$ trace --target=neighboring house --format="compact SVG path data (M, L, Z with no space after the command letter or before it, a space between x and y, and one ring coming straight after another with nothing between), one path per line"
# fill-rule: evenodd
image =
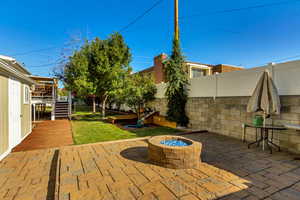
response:
M243 70L244 68L231 65L220 64L216 65L205 64L201 63L191 62L187 61L189 62L186 62L187 70L189 78L195 78L205 76L207 76L219 73L234 71ZM166 82L164 75L164 61L166 61L168 55L164 54L160 54L154 58L154 66L151 67L146 69L139 72L137 73L146 74L147 74L153 77L156 84L164 82Z
M34 80L29 77L31 74L20 64L14 59L10 57L0 55L0 160L6 156L11 150L13 148L21 142L27 135L31 133L32 129L31 108L31 90L35 84Z
M34 120L40 120L41 116L45 116L46 110L50 109L51 111L51 120L55 120L57 118L68 118L70 114L71 110L70 112L71 107L70 106L71 102L69 101L71 97L69 96L60 96L58 93L59 88L58 87L58 81L56 78L50 77L34 76L30 76L37 84L36 83L35 89L32 93L33 116Z
M50 77L34 76L30 76L37 84L35 85L35 89L32 93L32 102L33 104L42 103L46 104L47 106L51 106L53 101L56 97L58 87L58 83L57 79Z
M32 93L32 101L33 117L33 121L38 121L46 119L55 119L54 113L53 111L55 106L55 102L57 93L58 84L56 79L51 77L34 76L30 76L32 79L36 81L35 89ZM50 115L49 111L50 109L51 113Z

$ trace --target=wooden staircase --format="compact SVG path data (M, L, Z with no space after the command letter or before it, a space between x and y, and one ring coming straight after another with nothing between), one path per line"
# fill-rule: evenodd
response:
M56 119L61 118L68 118L69 116L69 109L68 111L69 107L68 102L64 102L56 101L55 106L55 117Z

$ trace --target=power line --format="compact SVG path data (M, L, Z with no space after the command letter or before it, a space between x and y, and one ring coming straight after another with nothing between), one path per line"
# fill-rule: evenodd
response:
M294 2L299 2L300 0L290 0L288 1L284 1L272 3L258 5L245 7L243 8L236 8L224 10L214 11L203 14L195 14L187 16L181 17L180 18L180 19L184 19L197 16L206 16L214 14L219 14L235 12L253 9L280 5L287 4ZM121 29L120 30L119 32L122 32L126 30L131 26L138 22L140 20L155 8L163 2L163 0L159 0L155 3L143 13L137 17L132 21ZM61 47L56 46L56 47L43 48L41 49L33 50L21 53L14 54L11 56L21 56L39 52L44 51L61 48ZM68 46L72 44L67 44L63 46Z
M245 7L241 8L237 8L221 10L208 12L203 14L195 14L181 17L178 19L185 19L197 16L207 16L217 14L229 13L247 10L254 9L262 8L267 7L275 6L287 4L295 2L299 2L300 0L286 0L288 1L284 1L272 3L263 4L252 6ZM159 5L163 1L158 1L149 9L145 13L138 17L122 29L121 28L120 32L125 30L129 28L130 26L134 24L143 17L154 8ZM223 29L222 31L227 32L234 34L238 34L241 32L232 31Z
M29 69L34 68L38 68L50 66L52 65L63 64L64 61L61 61L57 60L59 61L55 62L44 64L32 66L26 66L26 68L31 68ZM137 57L140 58L151 58L152 60L152 57L142 56L133 56L137 58ZM152 63L150 62L135 62L138 63Z
M222 10L209 12L204 14L195 14L182 17L180 17L180 19L184 19L197 16L206 16L216 14L230 13L235 12L247 10L261 8L275 6L287 4L295 2L299 2L300 0L290 0L288 1L284 1L272 3L263 4L259 5L245 7L241 8L237 8Z
M297 58L300 58L300 55L296 55L294 56L287 57L283 58L280 58L276 60L272 60L268 62L259 64L256 66L262 66L273 62L276 63L283 61L289 60Z
M143 13L135 18L135 19L119 30L119 32L122 32L128 29L128 28L136 23L150 12L156 7L162 3L163 1L164 0L159 0L156 2L149 8Z
M44 64L33 66L26 67L29 68L37 68L49 66L53 65L60 64L59 62L56 62L52 63Z
M180 19L183 19L196 16L205 16L214 14L218 14L229 13L247 10L261 8L286 4L294 2L299 2L300 0L291 0L287 1L284 1L272 3L258 5L245 7L241 8L236 8L224 10L214 11L202 14L196 14L188 16L180 17ZM159 0L156 2L149 8L143 13L137 17L132 21L121 29L120 32L126 31L129 28L140 20L149 13L155 8L163 2L163 0ZM38 49L12 55L13 56L18 56L30 54L53 49L62 48L60 47L50 47L48 48ZM52 65L59 64L60 63L54 63L44 64L40 65L28 67L31 68L37 68L44 67ZM296 56L290 57L274 61L274 62L278 62L284 60L300 57L300 54ZM63 46L68 46L72 44L67 44ZM138 57L143 57L141 56L135 56ZM233 32L236 33L238 32Z
M30 54L39 52L44 51L55 49L59 48L61 47L48 47L50 48L45 48L41 49L33 50L21 53L14 54L11 56L18 56Z
M274 60L271 62L279 62L292 59L299 58L300 56L300 55L296 55L294 56L289 57L278 59L279 60Z
M80 42L81 40L82 39L78 39L67 43L62 46L56 46L45 48L32 50L25 52L14 54L10 55L13 56L21 56L30 54L35 53L36 53L49 50L56 49L64 48L69 46L74 45Z

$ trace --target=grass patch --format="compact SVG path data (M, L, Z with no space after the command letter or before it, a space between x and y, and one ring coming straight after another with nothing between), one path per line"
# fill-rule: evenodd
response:
M81 111L77 111L76 113L71 116L76 120L85 120L89 119L94 120L102 120L101 113L101 112L92 113L92 112ZM107 119L109 117L111 116L120 115L120 114L114 112L108 111L107 110L105 114Z
M103 121L100 114L98 113L95 114L87 112L77 112L73 117L72 122L73 136L75 144L83 144L100 142L117 140L124 139L128 139L140 137L160 135L171 134L176 133L181 131L176 129L165 127L149 127L139 129L127 130L120 129L119 127Z

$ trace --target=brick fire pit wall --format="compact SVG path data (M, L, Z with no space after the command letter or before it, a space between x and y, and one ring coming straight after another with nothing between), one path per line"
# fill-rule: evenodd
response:
M154 164L164 167L176 169L185 169L197 167L201 161L200 156L201 154L202 144L186 138L178 136L156 136L148 139L148 156L150 161ZM165 140L181 140L189 145L187 146L169 146L159 143Z

